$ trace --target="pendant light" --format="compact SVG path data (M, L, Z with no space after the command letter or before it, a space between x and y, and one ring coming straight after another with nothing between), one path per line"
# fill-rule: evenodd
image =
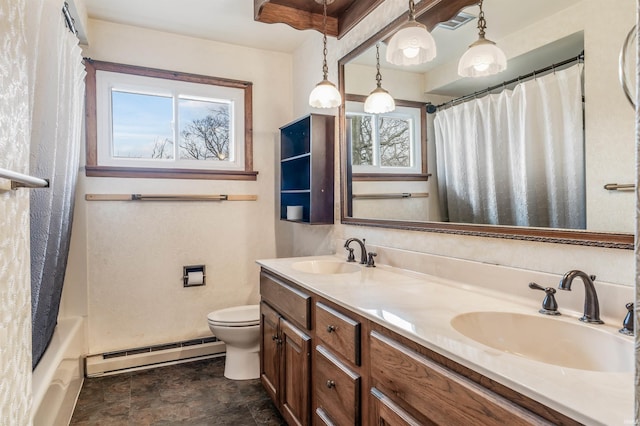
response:
M386 57L387 62L397 65L415 65L424 63L433 60L436 55L436 46L435 41L425 26L415 20L415 9L414 0L409 0L409 19L392 37L387 48Z
M376 65L377 71L376 76L377 88L372 91L366 99L364 105L364 111L368 113L376 114L390 112L395 109L395 102L387 90L383 89L381 86L381 81L382 79L380 71L379 43L376 43Z
M309 96L309 106L316 108L334 108L340 106L342 102L342 99L340 93L334 84L328 80L327 51L327 38L326 34L327 18L327 4L333 2L333 0L316 0L316 2L323 4L323 80L315 86Z
M478 18L479 39L468 47L469 48L460 59L458 66L458 74L463 77L479 77L493 75L505 70L507 66L507 61L504 52L492 41L485 38L486 21L484 17L484 13L482 8L483 0L479 4L480 12Z

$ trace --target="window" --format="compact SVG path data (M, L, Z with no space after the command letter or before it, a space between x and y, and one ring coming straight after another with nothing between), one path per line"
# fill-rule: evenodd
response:
M252 98L252 83L87 60L87 176L95 176L255 180L257 173L252 170Z
M352 169L355 177L366 175L422 175L425 171L423 132L423 107L418 103L414 106L397 106L393 112L382 114L371 114L363 112L363 103L356 101L348 101L346 105L347 110L346 117L350 124L348 137L350 141ZM409 103L401 101L397 103Z

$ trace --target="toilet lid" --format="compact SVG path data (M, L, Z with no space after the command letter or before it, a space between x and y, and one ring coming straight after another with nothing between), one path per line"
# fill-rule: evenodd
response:
M258 325L260 321L259 305L247 305L245 306L238 306L214 311L208 314L207 318L209 323L227 326L245 326Z

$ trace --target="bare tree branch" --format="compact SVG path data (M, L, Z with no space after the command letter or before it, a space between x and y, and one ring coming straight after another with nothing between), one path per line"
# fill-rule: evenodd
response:
M229 158L230 131L229 122L229 112L227 108L210 109L210 114L201 119L195 119L185 127L181 134L180 146L181 150L180 156L184 159L211 160L218 160L222 161Z
M155 141L151 156L151 158L156 159L173 159L173 142L169 138L165 138L157 137Z

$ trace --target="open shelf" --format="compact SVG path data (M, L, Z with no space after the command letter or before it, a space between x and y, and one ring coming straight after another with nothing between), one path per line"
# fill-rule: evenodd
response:
M281 128L281 142L280 165L281 176L280 187L280 219L286 220L288 206L302 206L303 214L301 220L288 220L292 222L311 224L333 224L333 201L334 193L333 189L334 155L334 127L335 117L317 114L310 114Z

